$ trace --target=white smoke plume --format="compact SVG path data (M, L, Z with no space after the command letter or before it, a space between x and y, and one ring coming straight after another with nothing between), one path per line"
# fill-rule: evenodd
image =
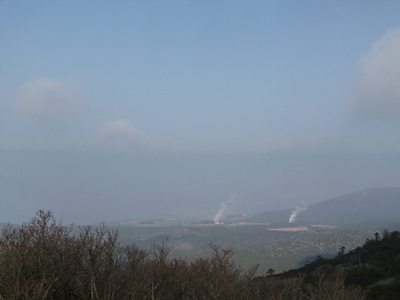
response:
M307 210L307 206L303 206L301 207L297 206L292 212L290 216L289 221L290 223L294 223L297 216L300 212Z
M232 194L231 194L228 201L226 202L222 202L221 205L220 209L218 211L215 215L213 219L213 221L217 224L221 223L227 214L228 214L232 211L232 207L235 203L235 196Z

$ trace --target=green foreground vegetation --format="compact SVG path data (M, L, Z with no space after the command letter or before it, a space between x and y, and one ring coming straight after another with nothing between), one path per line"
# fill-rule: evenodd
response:
M301 268L277 274L272 267L263 275L257 275L257 267L244 269L234 260L232 248L221 248L217 243L208 243L210 256L200 256L189 260L171 256L169 246L164 241L154 242L147 251L134 244L121 244L119 232L115 230L110 230L104 226L75 228L71 226L64 226L56 220L51 212L39 211L36 217L19 227L9 225L3 226L0 241L0 299L137 299L274 299L396 299L400 290L400 235L398 231L391 232L385 231L382 236L376 234L374 239L367 239L363 245L345 253L346 249L343 245L333 259L319 258Z

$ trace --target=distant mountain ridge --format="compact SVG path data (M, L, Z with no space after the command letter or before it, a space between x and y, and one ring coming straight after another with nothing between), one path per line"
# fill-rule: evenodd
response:
M377 188L370 188L330 199L316 204L311 205L306 209L297 213L295 218L293 224L315 224L343 226L369 224L376 226L382 225L400 220L400 188L396 187L379 187ZM250 217L245 221L252 222L272 223L275 222L289 222L290 217L296 209L288 209L278 211L261 213Z

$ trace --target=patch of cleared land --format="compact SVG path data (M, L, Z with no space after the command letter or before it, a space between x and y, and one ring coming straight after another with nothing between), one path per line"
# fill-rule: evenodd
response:
M309 229L309 228L304 226L300 226L298 227L281 228L274 228L268 229L266 230L277 231L288 231L292 232L303 231L308 231Z

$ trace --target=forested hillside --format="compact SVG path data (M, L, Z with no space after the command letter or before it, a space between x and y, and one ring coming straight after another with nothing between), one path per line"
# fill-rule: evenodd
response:
M351 250L346 253L345 247L341 247L336 257L331 259L325 259L321 257L299 269L290 271L283 273L285 278L298 275L300 273L305 275L305 281L315 281L315 274L324 274L325 278L336 272L341 272L345 275L345 279L344 283L348 286L359 286L368 290L367 299L399 299L400 287L400 233L397 231L390 232L384 229L382 236L377 232L373 239L367 239L364 245Z

